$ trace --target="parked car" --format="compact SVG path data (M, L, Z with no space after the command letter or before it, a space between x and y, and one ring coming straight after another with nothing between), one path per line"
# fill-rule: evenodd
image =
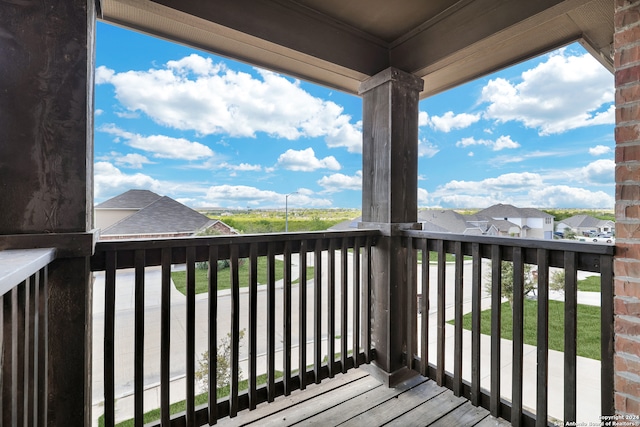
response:
M616 240L612 237L594 237L590 239L594 242L598 242L603 243L601 242L608 243L614 243L615 241Z

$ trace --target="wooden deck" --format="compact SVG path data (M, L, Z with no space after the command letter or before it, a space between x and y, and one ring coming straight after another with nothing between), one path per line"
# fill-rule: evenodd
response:
M377 426L481 426L479 427L511 425L506 420L493 418L485 409L472 406L466 399L457 397L448 389L437 386L434 381L418 376L406 381L396 388L392 389L386 387L362 369L355 369L343 375L341 374L318 385L311 385L305 390L298 390L287 397L281 397L272 403L261 404L255 411L245 411L234 418L222 418L217 424L221 426L280 426L299 425L372 427Z

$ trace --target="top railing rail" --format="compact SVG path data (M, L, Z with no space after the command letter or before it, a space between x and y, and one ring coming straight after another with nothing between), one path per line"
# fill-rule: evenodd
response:
M513 261L513 248L523 248L524 263L537 264L537 249L545 249L548 253L550 267L564 267L564 252L574 252L578 256L576 270L595 272L601 272L600 256L613 256L615 249L614 245L572 241L491 236L465 235L460 234L441 233L410 230L401 232L404 237L432 240L431 244L435 251L436 245L435 241L444 240L444 251L448 253L455 253L455 242L460 242L463 256L473 256L473 244L480 244L480 257L488 259L492 258L491 251L492 244L502 247L502 260L507 261Z
M51 248L44 248L42 249L30 249L10 250L0 251L0 296L4 295L46 266L55 260L56 254L56 250Z

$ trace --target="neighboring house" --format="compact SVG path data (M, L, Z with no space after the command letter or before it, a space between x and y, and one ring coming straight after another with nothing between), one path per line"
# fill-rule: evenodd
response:
M418 212L418 220L422 225L422 229L426 231L439 232L447 232L459 234L465 234L480 235L485 234L486 228L486 223L479 222L473 223L469 222L467 217L452 210L434 210L423 210Z
M497 204L472 215L463 215L453 210L447 209L427 209L418 211L418 220L422 225L424 231L473 235L506 236L552 239L553 231L553 216L539 210L531 208L518 208L511 205ZM333 226L329 230L341 230L356 229L361 221L360 217Z
M575 215L559 222L556 226L556 231L564 233L567 229L571 230L577 234L582 235L594 233L609 233L613 234L615 230L615 222L610 220L601 220L588 215Z
M130 190L94 207L96 227L100 229L100 236L101 240L114 239L151 238L158 237L177 237L190 236L211 230L220 234L237 234L235 230L221 221L212 219L168 197L159 195L147 190Z
M509 236L552 239L553 230L553 216L532 208L520 208L510 205L498 204L480 211L473 215L463 215L451 210L423 210L418 212L418 220L423 224L423 230L438 232L446 232L471 235Z
M502 220L514 224L507 232L508 235L526 238L552 239L554 228L554 216L534 208L520 208L507 204L497 204L480 211L476 215L491 218L495 220Z

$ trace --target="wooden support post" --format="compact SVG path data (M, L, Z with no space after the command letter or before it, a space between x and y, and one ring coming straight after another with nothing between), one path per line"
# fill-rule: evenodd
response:
M96 20L95 0L48 0L44 2L4 2L0 15L0 25L3 35L0 45L0 197L0 234L82 233L92 229L93 190L93 89L95 24ZM91 424L91 288L88 253L83 256L55 260L49 269L48 294L48 338L42 351L48 355L48 392L46 426L83 426Z
M392 387L414 373L405 367L407 311L406 307L408 284L407 256L397 232L402 229L416 228L417 212L418 96L423 87L423 80L395 68L388 68L362 83L359 91L363 98L363 226L382 229L384 236L371 251L371 328L372 344L375 350L374 374L387 385Z

